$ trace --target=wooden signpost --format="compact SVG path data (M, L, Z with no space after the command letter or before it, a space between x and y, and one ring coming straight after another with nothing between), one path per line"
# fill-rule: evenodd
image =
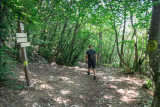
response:
M26 42L28 43L23 43L19 44L22 46L20 47L25 47L30 46L30 42Z
M27 38L17 38L17 43L26 43L27 42Z
M27 86L30 86L29 69L28 66L28 61L26 52L26 48L24 47L30 46L30 42L27 42L27 34L22 32L24 32L24 27L23 23L20 23L21 32L23 33L16 33L17 43L20 43L22 55L23 61L23 63L25 75Z

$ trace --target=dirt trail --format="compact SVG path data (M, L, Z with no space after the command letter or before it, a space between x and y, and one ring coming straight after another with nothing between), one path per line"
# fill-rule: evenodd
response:
M86 64L80 63L80 67L70 67L57 65L53 62L51 65L45 64L41 65L37 64L29 64L30 71L30 75L31 81L35 84L35 88L31 90L32 89L13 90L2 87L0 89L0 107L144 107L144 106L150 98L151 95L145 90L141 88L144 81L143 79L132 77L122 75L116 72L119 70L114 68L101 67L97 67L97 80L93 80L93 72L90 76L86 74L87 69ZM20 74L21 80L19 81L25 81L24 78L23 68L24 67L20 66L14 71Z

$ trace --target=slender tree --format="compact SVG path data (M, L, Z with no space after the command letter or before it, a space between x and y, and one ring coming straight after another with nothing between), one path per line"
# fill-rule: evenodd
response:
M3 22L2 24L3 20L2 15L3 17L2 13L3 15L2 8L2 2L0 0L0 48L3 44L2 39L2 30L3 26L2 28Z
M2 4L0 0L0 50L3 45L2 38ZM1 64L2 60L1 62L2 58L1 53L0 55L0 68L1 70L2 62Z

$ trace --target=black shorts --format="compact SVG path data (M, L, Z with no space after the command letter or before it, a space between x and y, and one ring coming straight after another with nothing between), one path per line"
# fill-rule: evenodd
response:
M94 70L96 67L96 62L88 62L88 68L91 68L91 66Z

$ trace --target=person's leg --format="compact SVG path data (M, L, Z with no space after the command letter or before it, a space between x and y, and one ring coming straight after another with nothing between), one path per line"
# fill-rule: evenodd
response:
M90 75L90 73L91 63L88 62L88 75Z
M95 81L96 79L96 63L92 63L92 65L94 76Z
M96 69L95 68L93 69L94 75L95 77L96 75Z
M96 80L96 69L93 69L94 75L94 80Z
M88 68L88 75L90 75L90 68Z

